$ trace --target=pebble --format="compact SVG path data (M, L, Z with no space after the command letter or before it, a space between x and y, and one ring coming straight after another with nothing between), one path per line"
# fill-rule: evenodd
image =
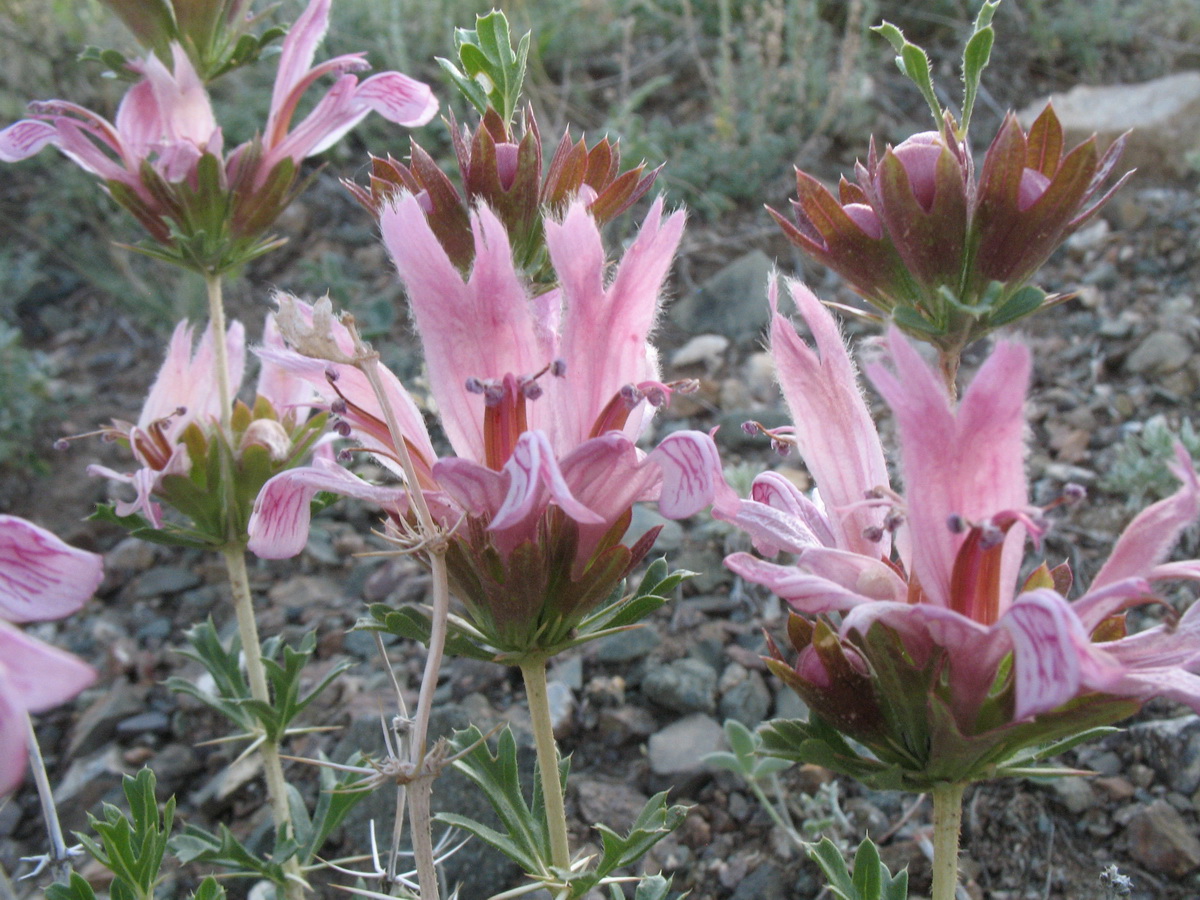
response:
M712 667L697 659L685 658L651 669L643 680L641 690L646 697L663 707L678 712L713 712L716 706L717 675Z
M569 686L559 681L550 681L547 685L547 697L554 736L560 740L566 737L574 730L576 702L574 694Z
M1127 736L1134 746L1141 749L1143 758L1160 781L1179 793L1190 795L1200 789L1200 720L1194 714L1169 719L1138 723L1128 729ZM1131 771L1130 778L1140 787L1148 787L1150 783L1142 783Z
M1175 331L1155 330L1145 337L1125 360L1124 367L1128 373L1155 376L1167 375L1180 369L1188 363L1193 352L1189 341L1185 336Z
M1089 781L1082 777L1061 777L1053 779L1046 785L1058 801L1073 815L1079 815L1096 806L1099 800Z
M1180 877L1200 866L1200 842L1183 818L1170 804L1163 800L1157 800L1134 814L1126 828L1130 855L1152 873Z
M770 709L771 695L761 675L756 672L750 672L745 680L724 693L720 700L719 711L723 719L733 719L752 729L766 719Z
M692 338L671 356L671 365L677 369L701 364L709 375L715 373L723 364L723 356L730 344L729 339L721 334L701 334Z
M694 713L673 723L652 736L649 741L648 753L651 770L657 775L677 775L701 772L704 768L702 756L726 748L724 733L720 724L712 717L703 713Z
M172 566L160 566L148 571L139 579L135 592L136 597L144 599L176 594L201 585L202 578L192 569Z
M760 249L754 249L731 262L706 281L697 292L682 297L671 306L670 315L672 320L690 334L723 334L738 343L752 343L761 337L769 320L769 308L765 300L768 280L774 268L774 262Z
M641 659L653 650L661 643L661 639L652 626L643 625L637 628L621 632L602 639L598 642L595 654L598 661L605 663L623 663Z
M625 781L585 777L572 780L571 784L578 805L581 818L590 825L602 824L624 834L642 811L649 798Z

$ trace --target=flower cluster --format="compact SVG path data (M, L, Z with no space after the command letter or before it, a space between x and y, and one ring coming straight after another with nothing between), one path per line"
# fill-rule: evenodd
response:
M95 593L103 574L100 556L69 546L51 533L21 518L0 514L0 797L17 788L25 771L29 733L28 714L42 712L73 698L96 679L94 670L75 657L24 634L15 624L58 619L75 612Z
M217 374L218 361L212 329L208 328L194 348L193 328L186 321L177 324L164 361L136 423L115 421L99 434L128 446L140 468L128 475L97 464L88 467L89 474L131 485L136 498L115 503L115 515L135 527L142 537L170 534L170 542L216 546L244 542L252 503L262 485L273 475L302 461L322 433L325 416L310 417L312 392L307 385L266 364L260 373L253 407L236 401L230 417L228 434L222 430L222 411ZM242 380L245 358L244 330L234 321L225 336L228 383L237 386ZM269 316L264 333L267 346L281 346L276 326ZM183 524L163 518L162 503L186 517Z
M634 501L656 499L664 516L688 516L708 504L721 477L716 450L707 434L676 431L647 455L635 446L654 407L664 405L676 386L660 383L656 358L648 337L657 313L659 292L683 227L682 213L664 217L661 200L655 203L611 281L605 284L605 255L596 223L582 202L573 202L560 221L546 221L546 244L560 286L534 296L514 267L509 237L497 216L483 205L473 215L474 265L465 280L443 249L417 197L403 193L382 211L383 236L408 291L443 431L456 455L438 457L416 405L393 376L386 376L385 390L420 483L415 486L450 537L447 555L453 591L469 608L474 625L497 649L517 653L561 641L583 614L608 597L613 588L650 549L653 533L627 548L622 543ZM319 490L362 496L385 505L398 520L410 515L407 490L375 487L330 464L282 473L267 485L255 506L250 548L260 556L291 556L301 551L307 538L309 500ZM399 472L397 442L386 426L387 417L361 371L288 352L263 350L264 360L309 380L352 434L385 465ZM341 324L326 321L345 359L350 357L350 337Z
M224 155L222 133L214 116L207 90L182 44L171 44L171 70L154 54L131 66L141 78L122 99L114 122L75 104L58 100L31 104L32 117L0 130L0 162L24 160L51 144L82 168L101 179L112 196L136 218L155 243L147 252L207 274L221 273L277 246L265 233L296 194L300 161L328 148L372 111L403 125L420 125L431 119L438 106L428 87L397 72L384 72L361 81L353 73L368 67L362 54L347 54L313 65L313 56L328 27L331 0L312 0L283 42L268 118L263 134ZM338 75L333 85L300 123L292 125L298 105L315 81L328 73Z
M1094 137L1065 153L1062 126L1049 105L1026 133L1010 112L989 148L977 178L970 149L948 116L941 130L914 135L879 155L873 142L866 163L856 165L856 184L842 178L836 199L816 178L797 169L796 224L771 210L791 242L838 273L865 299L913 336L954 352L993 329L1031 313L1056 299L1024 285L1061 242L1095 215L1128 175L1100 194L1115 169L1125 141L1122 137L1101 155Z
M903 496L889 484L883 453L834 320L807 288L793 284L791 294L814 337L815 349L805 344L776 309L771 326L771 345L795 425L790 436L815 479L823 506L811 501L777 474L758 477L750 499L716 511L745 530L765 554L792 553L791 563L770 562L743 552L727 558L727 566L746 579L769 587L797 611L788 634L801 655L793 667L774 661L771 666L824 720L873 751L883 784L916 788L990 777L1027 747L1126 717L1142 700L1163 695L1200 709L1200 613L1194 605L1177 621L1127 636L1122 611L1154 600L1152 584L1169 579L1200 579L1200 561L1162 563L1179 533L1200 515L1200 482L1186 453L1179 454L1180 491L1146 510L1130 525L1088 590L1072 603L1066 599L1070 572L1043 566L1023 581L1019 577L1025 543L1050 527L1043 511L1030 505L1024 471L1024 398L1030 375L1030 353L1018 344L999 342L955 409L941 379L895 328L888 334L887 347L893 368L873 364L868 373L894 413L900 443ZM844 760L848 770L862 777L861 761Z

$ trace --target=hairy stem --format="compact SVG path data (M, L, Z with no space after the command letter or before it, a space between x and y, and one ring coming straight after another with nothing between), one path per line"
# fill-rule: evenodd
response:
M422 775L407 786L407 795L410 817L414 824L412 831L412 840L414 863L417 873L420 890L420 900L439 900L440 890L436 867L432 837L432 828L431 797L433 785L433 775ZM415 827L418 822L424 822L428 827Z
M932 900L955 900L958 877L958 854L962 812L962 801L965 784L937 784L932 791L934 810L934 850Z
M31 718L26 713L27 735L27 743L31 769L35 782L50 845L51 870L57 882L68 882L72 868L69 853L67 849L44 762Z
M420 538L430 540L428 554L432 583L432 616L430 640L411 735L411 761L417 777L408 787L407 794L414 858L422 900L437 900L439 892L432 838L431 799L433 773L422 772L426 759L429 724L444 651L450 603L448 575L443 548L436 539L439 530L427 505L406 440L379 376L377 355L367 353L358 365L370 384L383 412L393 444L405 475L410 505L416 513Z
M224 548L223 553L234 601L237 621L251 693L254 699L269 704L271 699L261 654L261 649L246 565L244 549L239 545ZM278 840L284 840L294 835L286 786L279 753L279 743L268 738L261 743L258 751L261 757ZM294 856L284 863L286 897L290 900L299 900L304 897L305 884L298 859Z
M222 280L220 275L207 273L205 277L216 367L216 371L221 413L221 430L228 436L231 430L232 400L232 388L229 381L229 368L226 338L226 321L222 293Z
M545 659L535 658L520 664L525 686L534 736L550 840L551 862L556 867L566 869L570 863L567 822L562 787L559 774L559 759L553 730L548 697Z

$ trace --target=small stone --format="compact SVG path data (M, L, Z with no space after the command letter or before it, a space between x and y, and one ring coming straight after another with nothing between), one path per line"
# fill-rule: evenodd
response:
M1200 865L1200 842L1179 813L1168 803L1162 800L1156 800L1150 805L1133 816L1126 828L1130 855L1153 873L1181 877Z
M671 319L690 334L709 334L724 335L736 342L753 342L760 338L769 320L769 307L764 301L768 280L774 268L774 262L761 249L755 249L733 261L705 282L699 291L680 298L670 309Z
M1187 364L1193 352L1188 339L1177 331L1156 330L1145 337L1125 360L1124 366L1127 371L1133 374L1162 376L1176 371Z
M138 538L128 537L122 540L105 555L104 566L105 571L140 572L147 570L154 564L155 554L154 546Z
M644 625L641 627L618 633L602 639L597 643L596 660L605 663L623 663L641 659L657 647L662 640L652 626Z
M551 668L548 676L550 682L561 682L572 690L577 692L583 688L583 659L578 655L572 655L566 658L557 658Z
M1190 795L1200 788L1200 720L1194 714L1172 718L1140 723L1130 727L1127 733L1128 739L1143 750L1143 757L1160 781L1179 793Z
M572 782L581 818L590 825L602 824L624 834L641 813L649 798L623 781L585 777Z
M652 669L643 680L641 688L646 697L664 707L679 712L714 712L716 705L716 687L717 677L714 669L700 660L685 658Z
M644 504L636 504L633 509L631 520L623 541L627 545L633 543L654 527L661 527L654 546L657 555L674 552L681 546L684 536L684 530L678 522L666 518Z
M726 748L723 729L715 719L702 713L694 713L671 724L650 738L648 752L651 769L656 775L677 775L700 772L704 767L702 759L706 754Z
M794 691L782 685L775 691L775 705L774 718L783 719L807 719L809 710L804 701Z
M161 566L148 571L139 579L135 592L137 598L146 599L177 594L200 585L202 580L198 574L190 569L171 566Z
M171 729L169 716L161 711L151 710L124 719L117 724L115 733L119 736L133 736L145 734L152 734L161 735L169 733Z
M717 371L723 363L723 356L730 343L729 339L723 335L715 334L702 334L692 338L671 356L671 365L677 369L695 365L703 366L706 372L710 375Z
M132 685L124 679L117 679L112 686L93 701L78 719L73 728L68 753L72 756L90 753L104 746L115 734L118 723L145 710L146 687Z
M761 675L756 672L750 672L745 680L728 691L722 696L719 707L720 713L723 719L735 719L752 730L767 718L771 702L771 695Z
M1093 786L1100 790L1111 800L1118 802L1124 802L1134 797L1135 791L1133 784L1126 779L1118 776L1103 776L1094 779Z
M657 721L650 711L642 707L628 706L601 709L596 717L597 728L608 744L616 745L633 740L644 740L655 732Z
M334 579L321 576L298 576L276 583L268 592L268 599L273 603L288 606L308 607L316 604L333 605L344 595L340 583Z
M1079 815L1094 807L1098 804L1098 799L1087 779L1080 777L1062 777L1051 780L1047 786L1061 804L1073 815Z

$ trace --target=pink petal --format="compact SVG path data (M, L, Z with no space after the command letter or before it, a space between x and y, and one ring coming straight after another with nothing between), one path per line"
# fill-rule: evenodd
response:
M114 510L118 516L143 515L154 528L162 528L162 518L161 507L152 501L151 497L160 473L146 466L131 474L119 473L107 467L94 464L88 466L86 470L89 476L106 478L134 486L136 493L135 501L116 501Z
M872 598L866 597L837 583L792 566L776 564L758 558L747 553L735 553L725 558L725 565L736 574L753 583L763 585L788 603L798 612L808 615L816 615L834 612L843 612L862 604L874 603Z
M27 745L28 723L27 714L18 701L6 688L2 674L0 674L0 798L4 797L21 786L27 763Z
M48 144L57 142L58 131L54 126L48 123L35 120L21 120L0 131L0 162L11 163L26 159L38 153Z
M554 423L539 421L539 425L550 430L560 451L586 440L598 415L623 386L658 379L657 361L647 341L658 314L662 287L683 231L684 215L680 211L663 220L663 202L660 197L652 206L634 243L628 248L611 284L605 287L605 255L598 228L582 201L572 203L561 223L546 221L546 243L562 288L562 337L558 354L568 363L565 377L546 387L553 401L538 412L553 413ZM641 411L631 415L624 431L633 440L640 434Z
M839 547L874 556L886 554L890 543L886 534L883 542L871 542L863 536L865 529L881 527L885 510L862 505L866 491L889 485L886 466L878 435L858 385L855 368L832 315L804 284L788 281L788 287L795 304L812 333L815 349L803 341L789 322L778 312L777 285L773 279L768 289L772 308L771 349L780 382L793 420L799 453L814 479L828 511L829 526Z
M282 44L277 73L273 90L269 117L265 131L269 146L278 142L273 133L281 126L286 129L294 103L288 102L296 87L311 68L317 47L323 39L328 28L331 0L311 0L305 10L291 27Z
M1200 513L1200 483L1186 448L1176 443L1177 466L1173 470L1183 484L1175 494L1143 510L1124 531L1106 562L1092 583L1092 591L1128 577L1145 577L1155 565L1163 561L1184 529L1194 521Z
M262 559L279 559L293 557L302 552L307 542L311 519L311 501L318 492L325 491L366 500L388 509L406 507L407 493L406 489L375 486L363 481L337 465L318 458L313 466L287 470L273 477L264 485L256 499L248 527L249 538L248 549Z
M662 486L659 498L659 512L668 518L681 519L695 514L710 505L730 516L735 514L738 498L724 479L719 453L711 437L703 432L691 431L677 431L667 436L647 457L647 461L655 464L662 470Z
M266 350L279 354L287 354L286 345L280 333L274 313L267 315L264 326L262 347L254 349L261 362L255 395L265 398L280 415L292 410L300 420L304 419L319 396L317 389L304 378L299 377L285 367L262 355L261 351Z
M913 570L930 602L945 607L951 606L950 585L954 562L965 535L953 533L946 523L953 514L972 522L983 522L996 513L1027 507L1026 483L1024 473L1024 401L1030 374L1029 350L1012 342L999 342L954 411L951 407L943 382L898 330L892 327L887 339L896 374L877 364L870 368L870 377L894 411L901 446L907 508L907 522L912 534ZM1019 553L1005 555L1005 566L1013 571L1002 580L1001 612L1007 607L1016 581Z
M1019 720L1049 711L1077 696L1086 685L1094 689L1107 689L1110 680L1100 676L1101 666L1092 648L1100 645L1092 645L1079 620L1061 596L1051 590L1042 589L1023 594L996 624L1010 634L1013 644L1013 672L1015 691L1014 717Z
M437 461L433 468L433 474L439 485L467 514L492 519L504 503L509 491L509 478L502 472L498 472L471 460L455 457L447 457Z
M509 488L504 502L496 513L489 528L495 531L512 533L514 528L526 532L544 510L547 501L551 499L571 518L583 524L603 524L603 518L588 508L572 495L559 467L548 438L543 431L526 431L520 437L502 471L509 477Z
M405 193L383 211L380 221L384 240L409 295L414 320L424 348L431 387L448 440L459 456L480 461L484 459L483 397L465 391L467 378L501 379L507 374L518 376L535 373L552 360L538 333L524 284L514 269L509 242L502 224L490 210L481 206L472 218L476 249L474 268L466 284L431 231L417 198Z
M93 669L71 654L30 637L7 623L0 621L0 679L3 683L2 690L17 702L22 709L35 713L44 711L67 701L95 681L96 674Z
M602 524L582 525L580 529L580 546L576 558L589 559L595 546L615 521L639 500L657 499L657 487L662 475L659 466L649 462L627 437L616 431L585 441L559 462L563 478L575 498L602 519Z
M28 730L28 713L43 711L71 699L95 680L95 672L76 657L34 639L0 620L0 797L19 787L26 767Z
M764 504L795 519L814 537L817 544L836 547L836 541L827 514L807 497L787 478L775 472L765 472L756 477L751 487L751 500Z
M415 127L423 125L430 121L438 110L438 102L429 86L399 72L387 71L373 76L364 80L357 89L355 99L390 121L406 127Z
M17 623L61 618L76 611L93 596L103 576L101 556L69 546L52 533L23 519L0 514L0 618Z

